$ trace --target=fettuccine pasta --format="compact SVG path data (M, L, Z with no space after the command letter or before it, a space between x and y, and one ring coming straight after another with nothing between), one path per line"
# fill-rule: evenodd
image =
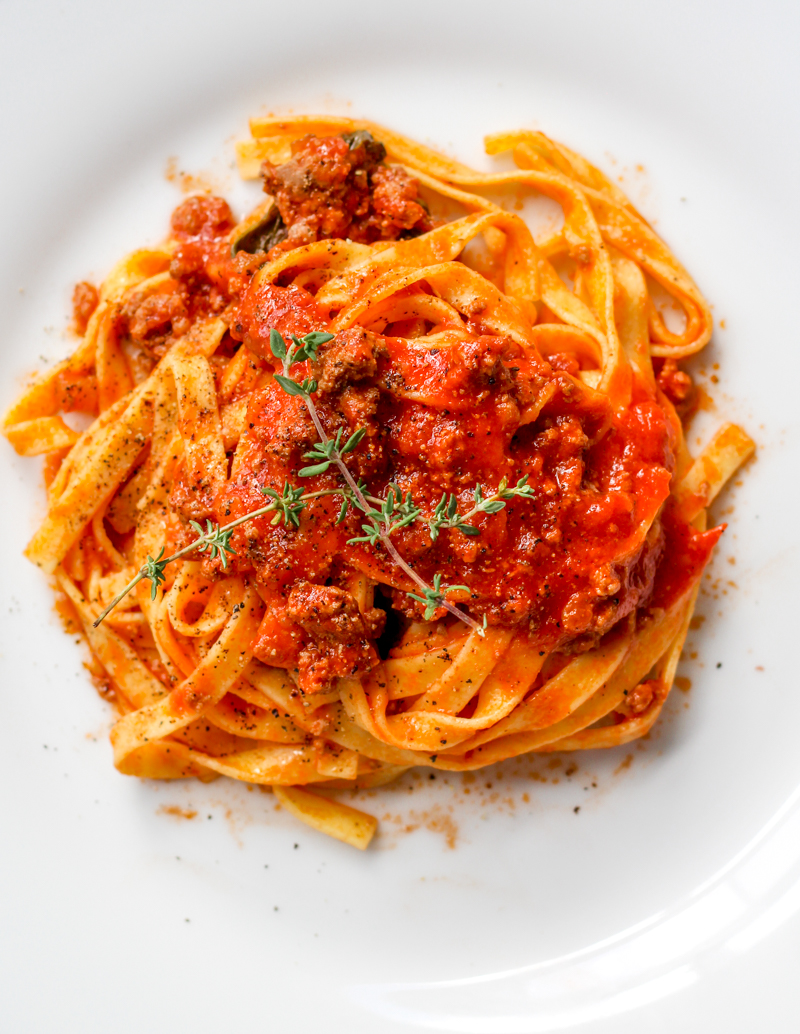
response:
M237 154L244 178L263 177L267 199L239 223L219 197L193 195L176 210L165 244L126 256L98 290L82 284L75 299L83 339L71 356L35 381L5 416L5 434L20 455L46 455L48 513L26 551L67 598L119 714L111 736L118 771L146 778L228 777L273 787L282 805L307 823L363 849L377 824L327 791L384 784L414 766L465 772L525 753L614 747L647 734L670 692L705 566L722 529L707 530L707 507L754 446L742 429L726 424L696 459L687 450L682 422L691 408L691 382L677 362L702 350L713 330L709 307L689 275L617 186L576 153L535 131L488 136L487 153L512 155L514 170L482 174L378 125L322 116L255 119ZM99 624L97 620L144 566L186 548L203 531L238 521L224 548L189 551L163 568L161 584L142 578ZM502 199L542 194L559 204L564 222L539 240ZM320 341L302 362L281 366L279 346ZM682 327L669 329L654 300L658 291L682 311ZM330 444L353 439L344 461L357 493L331 458ZM63 416L77 410L96 418L80 435ZM246 517L280 495L284 509Z

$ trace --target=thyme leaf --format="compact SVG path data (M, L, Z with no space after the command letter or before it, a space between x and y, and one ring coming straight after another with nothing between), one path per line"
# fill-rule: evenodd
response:
M426 605L424 620L428 621L432 619L437 609L445 605L445 595L450 592L461 591L470 591L466 585L451 585L441 586L441 574L436 573L433 578L433 585L426 588L421 595L413 593L407 593L410 597ZM484 622L478 631L484 631L486 627L485 614Z

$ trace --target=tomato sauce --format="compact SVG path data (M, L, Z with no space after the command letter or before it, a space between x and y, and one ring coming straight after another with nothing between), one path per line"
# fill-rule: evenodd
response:
M680 524L667 506L675 449L673 425L655 397L641 392L623 412L613 411L607 399L580 382L568 357L554 357L552 365L533 351L467 324L452 345L432 349L419 340L353 328L319 349L319 363L294 366L294 379L313 376L321 383L314 401L327 435L365 429L364 439L347 458L349 469L377 499L395 484L429 517L444 494L455 494L461 515L472 510L476 485L489 497L504 478L512 485L526 475L534 498L510 500L501 512L469 518L479 535L444 529L434 541L426 524L419 521L393 534L395 548L424 580L468 586L456 600L469 614L490 624L526 629L546 650L586 650L626 615L649 603L665 607L707 559L719 531L702 534ZM334 469L312 478L298 475L318 437L304 403L271 381L249 394L245 430L238 444L231 478L215 498L209 516L223 524L264 505L263 487L280 491L286 482L320 495L308 501L297 528L272 521L272 515L245 523L233 534L233 569L254 580L267 606L256 652L267 663L296 664L304 690L321 688L337 676L363 671L378 662L371 642L384 622L380 613L360 619L345 596L354 571L378 581L386 605L418 621L423 608L406 594L415 587L381 547L348 541L362 534L363 515L351 508L340 523L340 478ZM268 345L271 328L288 335L330 330L326 315L309 292L298 286L276 286L252 276L265 257L229 252L230 211L217 198L192 198L176 211L172 226L179 243L171 273L192 315L225 311L233 350L243 342L265 369L277 367ZM173 498L181 499L180 473Z
M370 493L378 498L394 483L430 516L443 493L457 495L460 513L470 512L479 483L486 497L496 491L503 476L513 484L526 474L535 498L511 500L501 512L471 519L480 534L473 537L456 530L443 531L434 543L425 525L416 524L394 533L399 551L428 582L438 571L445 581L469 586L468 611L495 624L527 625L550 647L580 640L588 646L649 595L664 542L656 516L668 496L673 458L672 426L655 400L643 397L622 414L612 413L604 399L505 339L477 336L438 352L404 339L375 335L376 371L315 400L326 434L366 428L364 441L349 458L352 472L366 481ZM394 607L419 618L419 606L404 592L413 587L380 548L347 542L360 534L361 516L352 511L341 525L336 523L341 501L324 496L310 503L298 529L275 526L266 518L251 523L237 541L238 564L255 572L266 591L281 600L300 577L314 582L334 580L347 568L360 569L386 586ZM302 400L287 395L275 382L251 395L245 437L240 443L237 470L217 506L216 519L229 520L259 506L262 486L280 490L287 479L293 485L317 436ZM304 290L255 284L238 307L234 333L242 336L250 349L270 361L268 326L299 334L326 327L324 319ZM523 402L545 379L553 391L535 420L521 424ZM330 472L306 480L309 491L333 490L339 485L338 474ZM297 368L298 379L315 371Z

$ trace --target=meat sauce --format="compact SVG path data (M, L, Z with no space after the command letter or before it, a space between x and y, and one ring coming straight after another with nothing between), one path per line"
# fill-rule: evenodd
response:
M479 535L446 529L433 541L427 525L418 521L392 535L398 551L423 579L468 586L458 605L489 624L524 629L548 650L576 651L592 647L614 625L641 606L668 606L706 561L720 532L699 533L679 523L667 504L674 461L673 426L657 400L643 393L623 412L613 412L607 399L577 381L571 356L543 358L485 330L473 320L450 346L429 349L422 340L352 328L319 349L319 362L295 365L293 377L315 376L320 386L314 400L327 435L366 429L360 445L346 458L351 471L378 498L394 483L429 516L444 493L456 495L462 515L472 509L477 484L490 496L505 477L511 485L526 475L534 498L510 500L501 512L470 518ZM190 198L173 215L173 231L178 243L159 323L152 314L127 313L131 332L148 324L161 349L186 317L223 312L231 330L227 349L247 348L252 372L246 426L237 448L231 477L210 505L208 516L223 524L264 505L263 487L281 490L286 481L321 494L341 487L335 468L317 477L298 478L317 436L303 400L286 394L268 375L276 367L268 343L272 327L287 335L330 330L326 315L307 290L252 279L265 254L230 256L228 233L234 222L225 203L215 198ZM420 620L423 607L406 594L414 587L380 547L348 542L362 533L363 516L351 509L340 524L341 498L324 493L310 500L296 528L260 517L233 532L231 566L253 580L267 605L255 652L264 662L294 667L305 693L324 688L336 677L369 671L379 660L375 643L386 621L383 609L360 611L350 590L357 571L380 583L385 601L406 618ZM413 208L383 222L376 198L386 181L375 153L340 142L303 141L294 149L292 169L267 170L267 184L277 191L290 242L329 232L397 237L408 230ZM172 496L177 511L192 491L179 470ZM685 385L671 368L664 378L676 395ZM324 168L328 168L331 206L325 204ZM399 199L416 205L407 183ZM423 228L427 216L422 208L412 227ZM297 173L317 161L313 176Z
M345 238L362 243L396 239L402 235L423 232L432 227L426 211L420 203L416 183L403 168L382 165L386 149L367 132L354 133L322 138L307 136L292 145L290 160L279 167L265 161L263 168L265 192L274 196L286 230L286 239L272 250L280 251L325 238Z

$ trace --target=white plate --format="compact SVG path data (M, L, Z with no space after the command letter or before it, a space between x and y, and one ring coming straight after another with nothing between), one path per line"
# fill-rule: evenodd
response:
M2 451L2 883L1 995L4 1030L30 1032L288 1030L528 1032L580 1028L590 1031L795 1031L800 1017L795 991L800 899L800 708L791 607L798 578L797 289L799 269L797 5L696 3L445 4L407 0L402 4L141 1L135 5L6 1L0 8L3 233L0 238L2 405L14 397L27 370L65 355L74 345L66 331L71 287L79 278L100 278L123 252L161 237L180 192L164 176L171 155L181 170L204 173L240 207L253 198L232 169L232 141L246 132L246 117L271 108L349 112L374 118L480 165L483 132L535 124L616 174L688 266L726 324L696 367L718 401L699 435L717 421L736 418L756 437L760 454L716 507L729 524L701 605L707 621L691 636L690 693L676 691L654 737L642 748L576 758L578 772L548 768L548 759L506 766L474 781L415 779L361 799L386 822L374 849L362 855L296 824L267 796L235 785L145 784L119 776L111 767L106 706L91 689L80 647L61 632L44 579L19 556L43 508L38 464Z

